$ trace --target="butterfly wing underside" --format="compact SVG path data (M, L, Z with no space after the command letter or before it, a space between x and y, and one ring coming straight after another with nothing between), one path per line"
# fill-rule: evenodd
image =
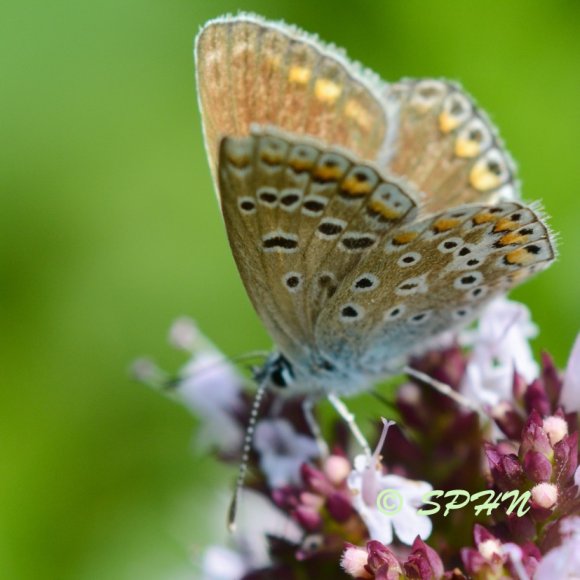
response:
M426 215L446 208L468 203L479 203L492 204L499 201L517 200L519 196L519 185L514 164L503 144L496 129L482 110L478 108L471 97L456 84L446 81L432 79L412 80L408 79L391 85L385 101L387 109L391 111L390 117L396 120L396 136L392 142L387 170L412 182L424 195L421 201L421 214Z
M280 349L293 360L303 359L316 350L314 328L320 312L338 289L342 281L388 232L413 219L416 214L416 204L396 180L387 180L375 169L338 150L331 150L312 140L296 140L278 132L259 132L243 138L225 138L221 144L219 160L219 187L225 224L234 256L250 298Z
M329 353L352 360L372 374L386 373L411 351L417 349L442 332L463 326L476 318L491 299L505 293L531 276L549 266L555 256L553 240L547 227L533 208L514 202L503 202L493 206L469 205L454 208L404 226L385 239L383 244L374 248L342 282L332 302L326 305L316 322L315 339L323 357ZM375 283L364 288L356 287L360 279L373 279ZM344 317L346 307L350 317Z
M251 14L234 17L225 17L209 22L197 36L195 53L199 101L211 170L215 177L219 144L223 136L248 136L252 125L274 126L284 131L298 135L309 135L327 144L343 147L364 159L376 159L388 137L388 118L381 100L386 85L376 75L351 62L336 48L324 45L315 37L282 23L271 23Z

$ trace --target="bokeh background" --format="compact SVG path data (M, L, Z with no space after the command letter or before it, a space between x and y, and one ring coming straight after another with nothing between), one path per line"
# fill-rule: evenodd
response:
M391 80L404 76L442 76L460 80L495 120L519 165L527 199L542 198L554 229L562 234L558 264L513 294L529 305L542 330L534 348L547 348L563 366L580 325L579 294L580 269L579 56L579 2L538 0L430 1L381 0L356 2L290 0L262 1L139 0L5 2L0 20L1 103L0 110L1 255L0 568L2 578L115 579L199 578L195 560L205 544L223 535L225 504L233 473L192 452L195 421L186 410L128 379L127 366L137 355L152 354L167 368L182 361L166 344L167 326L179 315L190 314L225 352L232 356L270 344L245 295L228 248L206 164L194 84L192 40L203 21L240 9L291 22L347 48L349 54Z

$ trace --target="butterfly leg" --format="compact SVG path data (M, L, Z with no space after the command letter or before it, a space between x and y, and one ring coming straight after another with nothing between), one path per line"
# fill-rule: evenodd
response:
M334 393L328 394L328 399L334 408L347 424L352 434L363 449L366 455L370 457L372 455L370 447L360 429L355 421L355 417L353 413L349 411L348 407Z
M488 420L487 416L481 407L456 391L452 389L449 385L437 380L430 376L409 366L406 366L403 371L411 377L424 383L430 386L440 393L452 399L459 405L468 409L473 412L477 413L481 419Z
M322 435L320 427L313 413L314 400L308 397L303 400L302 407L304 416L310 430L315 439L318 446L321 458L326 458L329 454L328 446Z

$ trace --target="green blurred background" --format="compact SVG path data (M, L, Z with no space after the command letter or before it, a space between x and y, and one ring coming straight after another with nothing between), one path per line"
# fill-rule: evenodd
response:
M182 359L166 345L167 328L176 316L190 314L226 353L233 355L268 346L268 340L245 295L228 248L206 164L195 94L192 54L193 36L206 19L241 9L292 22L348 49L349 54L391 80L404 76L442 76L460 80L495 120L519 165L527 199L542 198L554 229L562 234L558 264L513 294L531 307L542 332L534 346L549 349L563 366L579 327L580 167L578 160L579 2L531 0L493 1L294 1L102 0L98 2L30 1L4 3L0 18L1 104L0 142L1 202L0 214L2 382L0 412L0 574L3 578L116 579L197 578L195 559L204 544L223 535L224 505L233 473L191 452L195 420L182 408L128 379L127 367L134 357L148 352L169 367Z

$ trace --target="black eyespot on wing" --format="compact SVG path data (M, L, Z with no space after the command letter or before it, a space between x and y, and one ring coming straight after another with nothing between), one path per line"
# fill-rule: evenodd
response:
M296 194L286 194L281 198L280 203L285 206L287 207L292 205L298 201L300 197Z
M464 247L460 249L458 253L460 256L464 256L470 254L471 252L470 248Z
M343 238L341 243L346 249L353 250L361 250L366 249L373 246L375 242L375 238L368 236L362 236L358 237L353 237Z
M355 286L357 288L363 289L372 287L374 282L370 279L366 277L362 277L356 281Z
M318 231L323 234L329 236L334 236L340 234L344 229L342 225L332 222L323 222L318 226Z
M277 198L276 194L275 194L271 192L261 192L259 195L260 200L266 203L273 203L275 202Z
M263 248L266 249L278 248L289 249L295 249L298 245L298 241L293 239L288 238L281 236L276 236L274 237L268 238L263 241Z
M351 306L346 306L342 308L341 313L343 317L350 318L355 318L359 315L358 314L357 310Z
M314 213L323 212L324 208L325 207L323 203L315 200L308 200L304 202L303 206L308 210Z

